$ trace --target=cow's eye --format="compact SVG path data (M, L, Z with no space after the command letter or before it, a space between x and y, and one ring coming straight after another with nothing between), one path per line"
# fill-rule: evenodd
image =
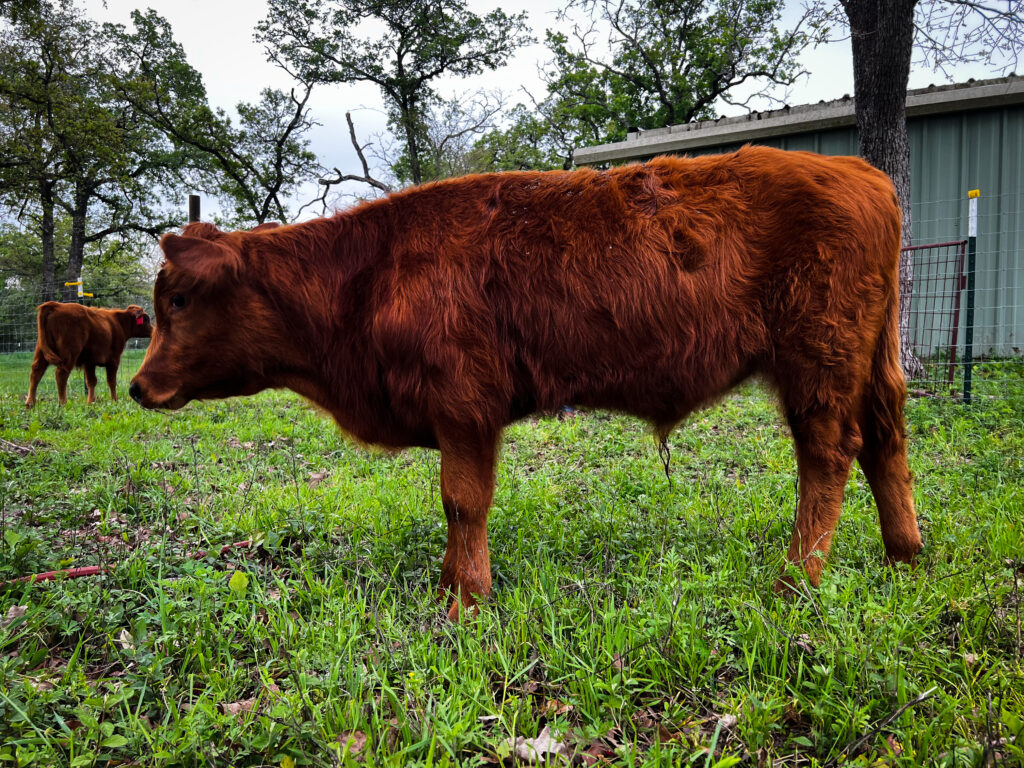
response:
M187 300L185 296L181 294L173 294L170 300L171 307L177 310L183 309L187 305Z

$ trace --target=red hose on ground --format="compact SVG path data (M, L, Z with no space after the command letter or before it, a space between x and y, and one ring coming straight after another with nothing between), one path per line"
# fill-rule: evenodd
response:
M86 566L52 571L20 577L0 583L1 588L24 582L40 582L54 580L61 577L69 579L102 574L110 569L110 566ZM222 556L235 549L248 549L251 545L250 539L222 546L217 555ZM204 550L192 554L186 555L186 559L201 559L207 556L208 552Z

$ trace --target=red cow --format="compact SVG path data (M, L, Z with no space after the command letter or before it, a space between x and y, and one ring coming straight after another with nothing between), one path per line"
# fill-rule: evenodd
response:
M49 301L38 306L38 337L30 375L30 386L26 402L27 409L35 406L37 386L49 365L57 366L55 374L60 405L66 404L66 385L71 372L76 367L84 368L89 404L95 401L96 366L106 367L106 377L112 400L116 400L116 376L123 350L128 339L134 337L150 337L152 333L150 317L141 307L132 305L124 309L102 309Z
M824 554L828 553L852 461L859 460L876 498L887 559L910 562L921 547L905 453L904 420L905 383L899 363L897 268L900 244L900 210L889 178L858 159L749 147L733 154L686 159L666 157L605 171L533 172L476 175L415 187L326 218L265 231L224 233L202 223L162 239L165 261L154 286L157 332L129 393L146 407L176 409L192 400L247 395L268 388L290 388L328 411L345 431L370 444L437 447L441 453L441 494L449 529L440 590L457 594L465 607L491 589L486 523L503 427L534 412L551 412L565 403L626 412L648 420L663 437L693 411L749 377L760 376L776 388L797 448L800 497L789 557L817 585Z

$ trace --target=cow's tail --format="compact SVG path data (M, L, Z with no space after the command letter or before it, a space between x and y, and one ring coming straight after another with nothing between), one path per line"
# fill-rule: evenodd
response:
M38 306L37 320L38 330L37 352L41 353L45 360L51 365L60 365L62 361L53 346L51 335L48 328L48 317L60 306L60 302L48 301Z
M891 447L894 437L901 441L904 434L904 411L907 395L905 375L901 364L899 320L899 286L893 285L888 297L883 324L874 350L864 425L868 433L864 435L867 444L873 446L876 450Z

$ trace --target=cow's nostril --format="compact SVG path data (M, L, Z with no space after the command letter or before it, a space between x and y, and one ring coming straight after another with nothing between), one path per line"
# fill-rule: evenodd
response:
M129 394L131 398L140 404L142 404L142 393L140 385L134 380L129 387Z

